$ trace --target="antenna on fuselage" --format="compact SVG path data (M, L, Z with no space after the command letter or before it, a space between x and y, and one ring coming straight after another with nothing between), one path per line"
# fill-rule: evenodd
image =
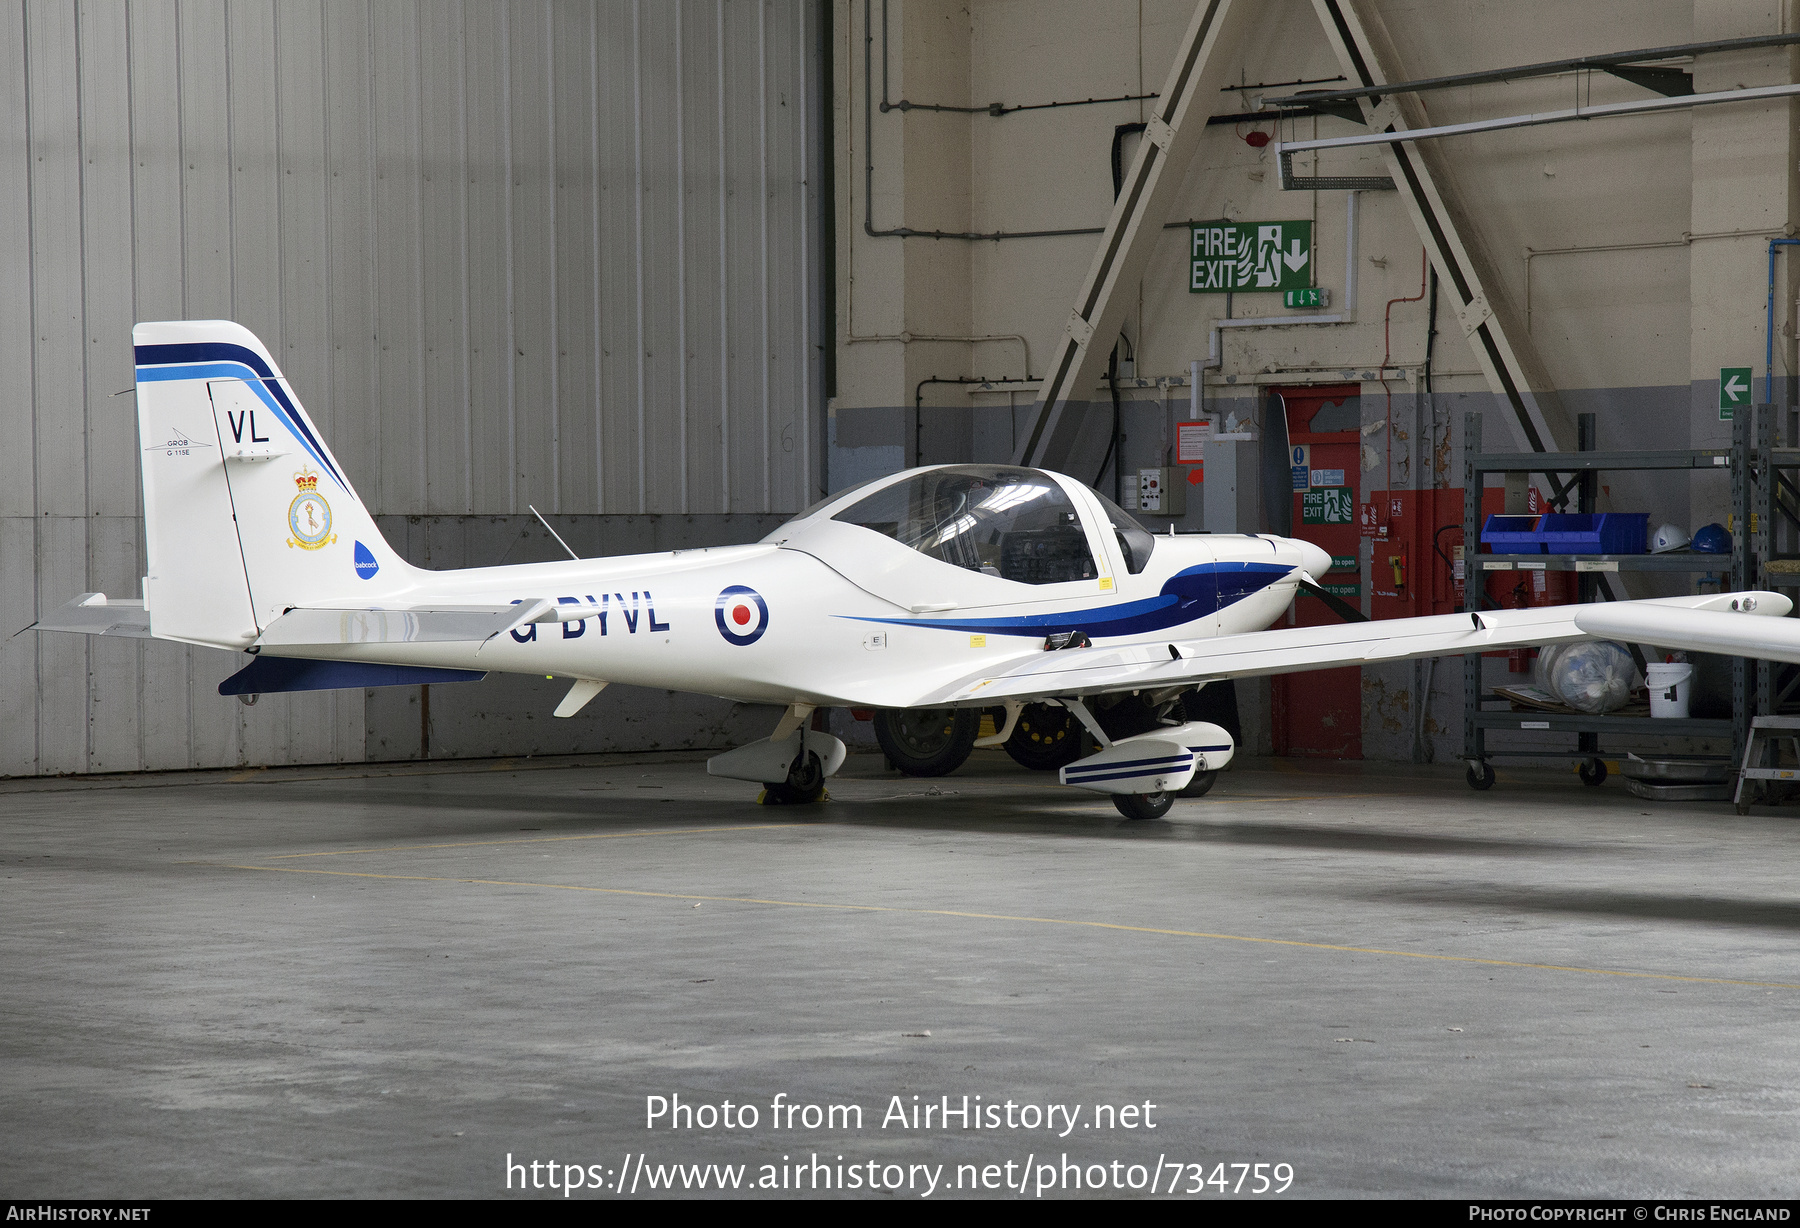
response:
M555 539L568 553L573 560L580 561L580 557L561 537L538 510L532 505L527 506L532 513Z

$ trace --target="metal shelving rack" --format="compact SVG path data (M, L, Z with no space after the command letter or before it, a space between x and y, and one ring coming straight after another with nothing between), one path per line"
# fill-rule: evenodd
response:
M1753 479L1752 454L1772 455L1774 412L1738 415L1730 449L1599 451L1594 414L1578 416L1578 452L1479 452L1483 415L1472 411L1465 416L1464 512L1465 610L1479 610L1485 597L1485 576L1495 570L1543 569L1578 573L1578 601L1600 600L1602 575L1631 571L1688 573L1730 570L1733 590L1753 587L1756 558L1768 558L1777 483ZM1738 527L1730 555L1479 554L1483 476L1496 472L1507 474L1508 511L1522 510L1528 477L1534 472L1548 478L1551 506L1564 506L1573 494L1579 513L1594 513L1599 474L1607 470L1714 470L1729 469ZM1733 660L1733 717L1728 719L1662 719L1484 710L1481 655L1464 656L1464 753L1472 786L1486 789L1494 780L1489 761L1498 757L1555 757L1555 751L1489 752L1485 734L1492 728L1575 734L1577 747L1565 757L1584 761L1581 778L1590 785L1605 779L1600 740L1675 736L1732 737L1734 764L1742 758L1752 712L1749 693L1750 672L1744 659ZM1755 672L1758 711L1771 710L1769 671L1764 662ZM1761 513L1755 534L1743 532L1754 506ZM1800 449L1790 449L1794 468L1800 469ZM1800 574L1787 578L1800 588ZM1800 491L1789 483L1799 504Z
M1800 448L1790 446L1778 424L1786 415L1785 408L1766 403L1754 407L1745 421L1734 421L1734 441L1753 454L1754 463L1745 465L1745 480L1733 482L1735 524L1749 544L1751 560L1773 560L1785 557L1777 552L1776 530L1784 519L1790 527L1789 542L1795 541L1800 521ZM1769 739L1756 742L1754 763L1741 744L1733 762L1748 769L1735 797L1739 814L1747 812L1748 799L1745 785L1750 778L1767 781L1758 788L1764 800L1777 800L1786 787L1777 784L1775 740ZM1753 666L1755 713L1767 727L1785 727L1791 719L1778 716L1780 707L1800 685L1800 673L1795 673L1779 693L1775 690L1776 666L1759 659ZM1770 571L1765 564L1758 574L1747 568L1741 580L1757 580L1759 588L1800 589L1800 573Z

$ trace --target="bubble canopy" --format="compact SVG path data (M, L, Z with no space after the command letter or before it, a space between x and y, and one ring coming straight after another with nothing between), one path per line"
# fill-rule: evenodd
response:
M833 516L833 520L878 533L940 562L997 578L1031 584L1050 584L1094 578L1098 573L1077 508L1060 484L1048 474L1026 468L966 465L935 468L919 472L863 497Z

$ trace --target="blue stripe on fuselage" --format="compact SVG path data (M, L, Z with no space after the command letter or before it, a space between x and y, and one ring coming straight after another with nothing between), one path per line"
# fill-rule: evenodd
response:
M1079 630L1092 637L1122 637L1156 632L1201 619L1251 595L1288 576L1294 568L1283 564L1232 561L1208 563L1185 569L1166 581L1159 596L1061 613L962 619L881 618L845 616L860 621L963 632L1034 637Z
M188 343L134 346L139 381L150 382L227 377L243 380L290 430L325 471L348 492L348 485L307 425L306 420L289 399L277 376L259 354L245 347L224 343Z

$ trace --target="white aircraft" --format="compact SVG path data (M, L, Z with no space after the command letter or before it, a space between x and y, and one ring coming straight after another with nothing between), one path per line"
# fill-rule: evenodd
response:
M877 709L877 733L895 766L922 775L954 770L975 745L1004 745L1027 766L1058 769L1063 783L1109 795L1127 818L1160 817L1180 792L1202 792L1235 749L1220 725L1185 718L1185 698L1214 680L1606 637L1800 662L1800 622L1781 619L1793 604L1780 594L1755 592L1265 630L1330 567L1330 555L1306 541L1255 535L1154 536L1085 484L1060 474L1002 465L945 465L895 473L831 495L753 545L447 571L416 569L391 550L264 345L235 322L140 322L134 330L148 569L139 601L85 593L36 625L36 629L153 637L248 653L247 665L219 687L222 695L476 680L493 670L573 680L555 715L570 717L613 681L786 707L771 736L710 759L709 773L764 784L766 801L814 801L847 754L840 739L805 726L823 705ZM1002 712L996 734L976 740L980 711ZM1082 729L1099 749L1083 756Z

